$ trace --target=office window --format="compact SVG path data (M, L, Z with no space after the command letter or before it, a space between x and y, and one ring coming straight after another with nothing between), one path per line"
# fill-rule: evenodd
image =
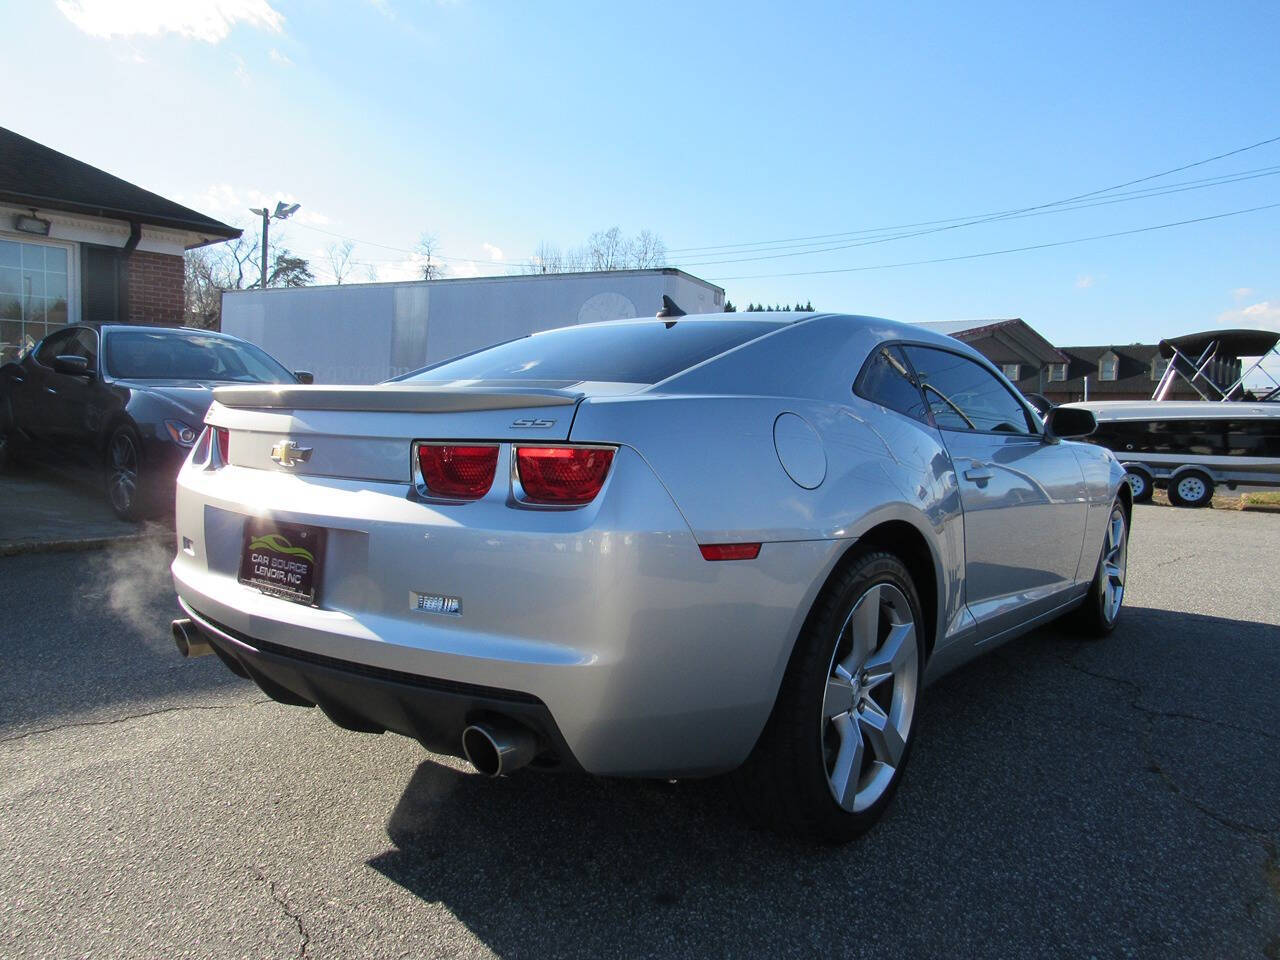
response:
M1065 382L1067 378L1067 363L1050 363L1048 366L1048 379L1052 382Z
M1001 370L1005 377L1012 382L1016 382L1019 378L1020 370L1020 365L1015 363L1007 363L1001 365Z
M69 251L68 247L0 238L0 364L15 359L42 339L50 331L68 323L69 269Z

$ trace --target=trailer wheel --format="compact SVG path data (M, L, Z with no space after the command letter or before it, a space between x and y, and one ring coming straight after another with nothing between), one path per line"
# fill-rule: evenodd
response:
M1154 480L1152 476L1146 469L1136 466L1128 466L1125 479L1129 483L1134 503L1145 503L1151 501L1154 488Z
M1182 507L1204 507L1210 503L1214 490L1214 482L1208 474L1199 470L1187 470L1170 481L1168 491L1171 505Z

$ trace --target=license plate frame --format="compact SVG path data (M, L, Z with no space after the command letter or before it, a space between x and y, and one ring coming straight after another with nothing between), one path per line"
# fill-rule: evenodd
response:
M308 525L283 522L268 517L246 519L238 575L239 583L255 588L266 595L308 606L318 606L326 533L324 529Z

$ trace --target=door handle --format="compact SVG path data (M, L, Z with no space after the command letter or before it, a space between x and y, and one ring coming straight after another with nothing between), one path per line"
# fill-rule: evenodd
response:
M965 479L972 481L981 481L993 479L994 474L989 465L978 461L971 461L970 465L964 472Z

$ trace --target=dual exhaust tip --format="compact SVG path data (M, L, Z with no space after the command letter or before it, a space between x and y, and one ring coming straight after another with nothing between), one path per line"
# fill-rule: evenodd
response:
M485 721L468 725L462 733L462 746L465 757L480 774L490 777L495 777L510 773L530 763L539 752L537 737L528 728L504 721ZM185 659L213 654L213 648L190 618L180 618L172 621L171 630L176 647Z
M486 721L468 725L462 733L462 746L465 757L480 774L490 777L495 777L510 773L530 763L538 753L538 742L533 732L527 728L506 722L492 722Z
M180 618L172 621L171 630L176 647L184 658L197 657L212 654L214 650L190 618Z

